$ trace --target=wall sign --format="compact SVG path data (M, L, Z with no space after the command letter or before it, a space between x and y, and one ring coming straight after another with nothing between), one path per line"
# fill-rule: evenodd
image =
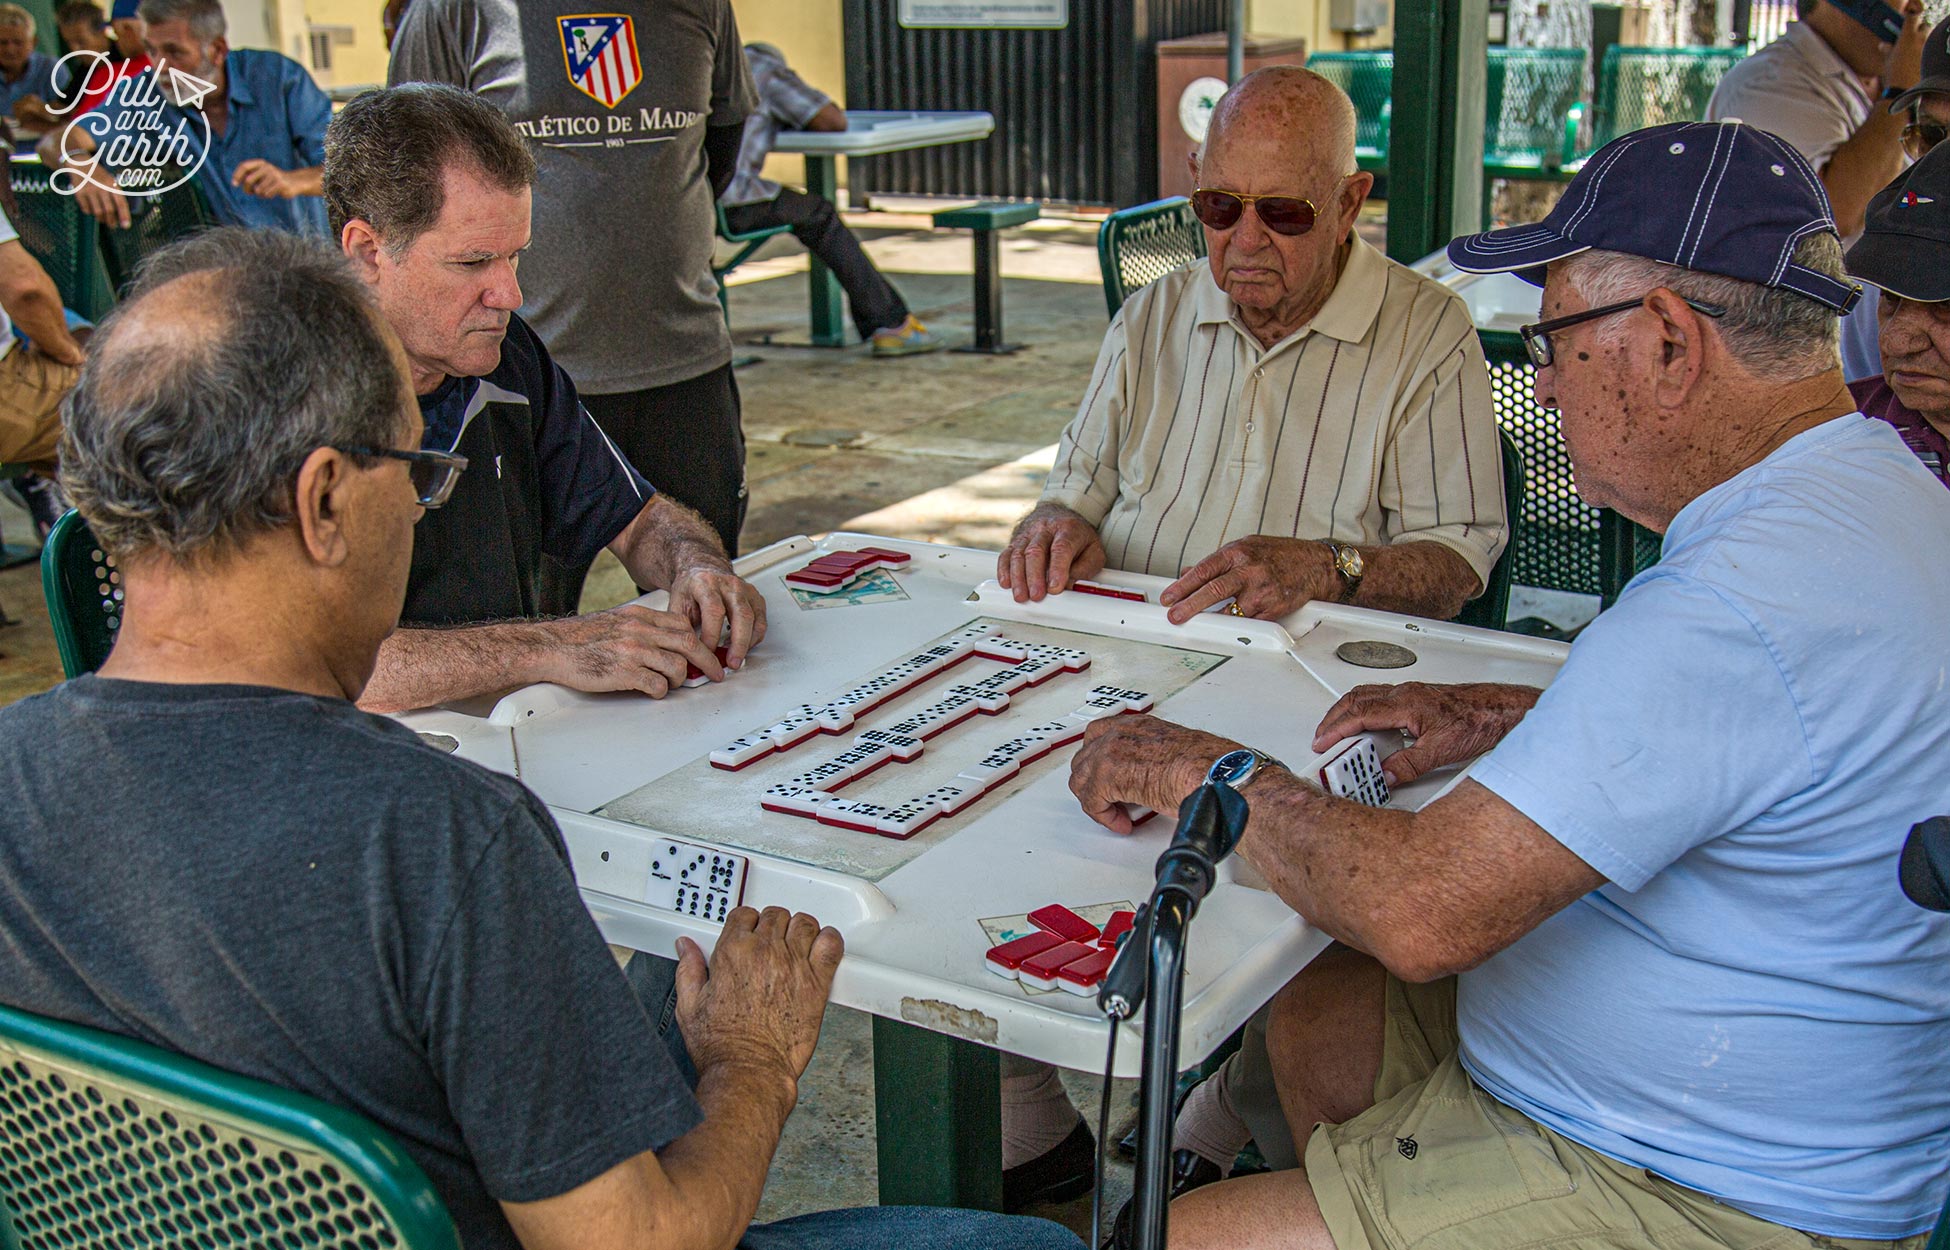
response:
M898 24L904 28L1026 29L1062 29L1069 25L1068 0L898 0Z

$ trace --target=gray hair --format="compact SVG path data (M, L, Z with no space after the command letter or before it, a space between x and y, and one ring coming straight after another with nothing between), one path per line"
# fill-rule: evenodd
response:
M6 3L0 5L0 28L24 28L30 39L34 37L37 27L36 20L30 11L17 4Z
M447 84L415 83L357 95L332 121L325 135L323 190L332 235L337 239L350 219L365 220L395 258L438 221L444 207L444 175L449 166L466 165L499 190L514 192L532 186L536 176L535 161L529 147L502 112L478 96Z
M1567 278L1590 307L1619 302L1664 287L1687 299L1724 307L1727 313L1713 322L1731 354L1751 374L1780 382L1797 381L1837 367L1839 359L1839 318L1834 311L1804 295L1727 276L1688 269L1624 253L1591 250L1565 261ZM1846 283L1840 242L1824 231L1804 238L1793 253L1794 262ZM1622 326L1604 324L1595 332L1602 340L1615 342L1624 332Z
M119 557L156 550L182 562L234 550L256 534L288 525L295 511L295 475L307 456L320 447L390 447L401 438L406 384L372 298L338 251L288 233L224 227L175 244L151 258L134 290L102 323L66 409L59 458L61 483L106 550Z
M227 33L227 22L220 0L141 0L136 13L143 22L153 24L183 20L188 22L192 34L203 44L211 42Z

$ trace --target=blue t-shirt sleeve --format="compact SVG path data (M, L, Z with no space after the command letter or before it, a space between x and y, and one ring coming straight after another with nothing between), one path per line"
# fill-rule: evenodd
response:
M284 89L294 154L298 162L297 168L309 168L323 165L325 133L332 117L331 100L296 62L287 62Z
M1696 578L1654 574L1643 580L1588 627L1537 706L1469 775L1508 802L1609 880L1633 892L1686 852L1753 819L1809 784L1815 771L1800 710L1770 646L1746 615Z
M547 513L542 546L555 558L574 567L589 563L633 520L654 495L654 488L632 467L581 404L575 386L564 370L551 359L529 327L517 319L511 323L503 357L503 369L512 365L525 375L520 388L538 411L535 451Z

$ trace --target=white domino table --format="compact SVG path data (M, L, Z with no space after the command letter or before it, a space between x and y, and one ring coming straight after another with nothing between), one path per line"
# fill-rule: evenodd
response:
M1150 603L1073 592L1020 606L993 582L993 553L841 533L819 541L791 538L740 559L736 568L766 596L771 631L740 673L657 700L536 685L498 699L407 714L402 721L485 766L518 776L556 812L588 907L611 943L668 956L680 934L711 947L730 885L746 904L806 910L840 929L848 943L833 1000L874 1014L882 1201L997 1205L996 1050L1081 1069L1101 1068L1108 1034L1091 996L1029 990L986 969L983 918L1019 916L1052 902L1075 908L1147 898L1155 861L1173 832L1168 812L1123 838L1085 818L1067 788L1071 717L1119 713L1105 689L1170 719L1247 742L1304 769L1317 720L1346 689L1369 682L1487 680L1547 684L1568 650L1563 644L1319 603L1274 624L1210 613L1173 627L1155 601L1164 579L1107 573L1100 582L1147 596ZM1329 941L1262 886L1236 855L1197 914L1188 951L1181 1049L1195 1057L1217 1046ZM823 603L782 580L816 557L870 546L910 556ZM1366 668L1341 658L1348 643L1387 643L1414 656L1407 668ZM1449 769L1398 790L1393 804L1418 808L1458 779ZM1128 1024L1118 1050L1118 1075L1136 1074L1140 1030ZM954 700L986 692L988 703L956 713ZM925 658L933 651L984 647L987 654ZM663 863L674 858L697 875L678 882ZM832 786L831 762L862 775Z

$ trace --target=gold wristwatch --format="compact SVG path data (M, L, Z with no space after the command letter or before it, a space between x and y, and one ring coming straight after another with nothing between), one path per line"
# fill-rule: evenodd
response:
M1322 540L1331 552L1334 568L1342 579L1344 590L1338 601L1344 604L1349 603L1355 598L1365 574L1364 560L1358 548L1330 540Z

